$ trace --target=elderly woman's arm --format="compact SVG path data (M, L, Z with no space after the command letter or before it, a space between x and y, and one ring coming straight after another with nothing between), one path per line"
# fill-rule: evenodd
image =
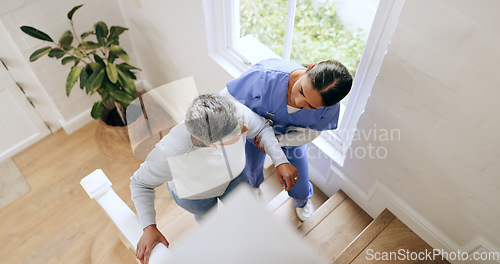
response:
M239 111L243 114L245 123L249 129L246 137L250 139L258 137L266 152L271 157L276 168L276 174L284 189L288 191L294 186L298 178L298 173L295 167L291 165L283 152L271 126L267 122L264 118L260 116L244 105L240 103L229 94L225 87L219 94L227 97L233 99Z

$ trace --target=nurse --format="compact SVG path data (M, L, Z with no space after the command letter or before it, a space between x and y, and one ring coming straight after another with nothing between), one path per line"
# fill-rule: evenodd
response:
M299 176L295 181L287 185L288 181L279 179L283 187L294 200L298 218L303 221L310 217L314 211L314 206L309 200L313 194L313 189L308 176L307 148L305 144L309 143L323 131L336 129L339 116L339 103L349 92L352 85L352 77L346 67L339 62L332 60L310 65L306 68L296 63L281 59L269 59L257 63L239 77L227 83L227 92L242 103L261 116L267 119L273 128L275 134L285 154L292 165L297 168ZM246 154L246 165L245 169L252 187L259 193L259 186L264 181L263 170L265 154L259 138L247 139L245 148Z

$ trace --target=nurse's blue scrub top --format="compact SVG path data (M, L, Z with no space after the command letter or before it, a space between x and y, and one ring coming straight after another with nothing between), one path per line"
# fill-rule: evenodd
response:
M325 130L332 130L337 128L340 107L339 103L329 107L325 107L314 110L310 110L303 108L299 111L291 114L287 112L287 90L290 73L298 69L305 69L304 67L294 62L281 59L267 59L256 64L244 73L238 78L227 82L227 88L229 93L239 101L264 118L272 120L272 125L276 135L283 134L291 131L290 126L308 128L320 131Z

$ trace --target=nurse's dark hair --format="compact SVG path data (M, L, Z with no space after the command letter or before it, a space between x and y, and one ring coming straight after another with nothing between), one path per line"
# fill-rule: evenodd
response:
M341 101L350 91L352 84L352 76L343 64L334 60L328 60L319 63L309 70L307 71L307 75L313 86L317 90L318 90L322 98L324 107L331 106Z

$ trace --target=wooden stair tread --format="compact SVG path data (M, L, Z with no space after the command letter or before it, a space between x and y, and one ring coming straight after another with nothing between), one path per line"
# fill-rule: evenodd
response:
M351 262L334 262L337 263L366 263L369 259L373 258L373 253L378 252L396 252L393 254L397 254L398 250L402 249L409 252L432 252L433 249L424 241L403 223L399 219L395 218L364 248L363 248L357 257ZM404 260L404 263L420 263L424 264L431 263L450 263L445 260ZM392 264L401 263L402 259L394 259L392 260L383 260L374 261L372 262ZM367 252L368 250L372 251Z
M275 211L281 206L290 198L287 192L283 190L270 201L266 204L266 208L271 212L273 212Z
M351 263L371 242L396 218L389 210L385 209L382 213L363 230L344 250L335 260L333 263Z
M261 199L264 204L270 203L277 196L283 191L280 183L276 175L274 168L271 170L269 170L271 174L265 173L265 178L264 182L260 185L261 195Z
M299 226L299 230L306 235L315 227L337 207L341 203L348 197L343 191L340 190L337 192L319 207L311 217L305 221Z
M326 255L325 256L333 261L344 249L371 222L372 218L355 203L351 199L347 197L332 211L309 232L304 238Z

